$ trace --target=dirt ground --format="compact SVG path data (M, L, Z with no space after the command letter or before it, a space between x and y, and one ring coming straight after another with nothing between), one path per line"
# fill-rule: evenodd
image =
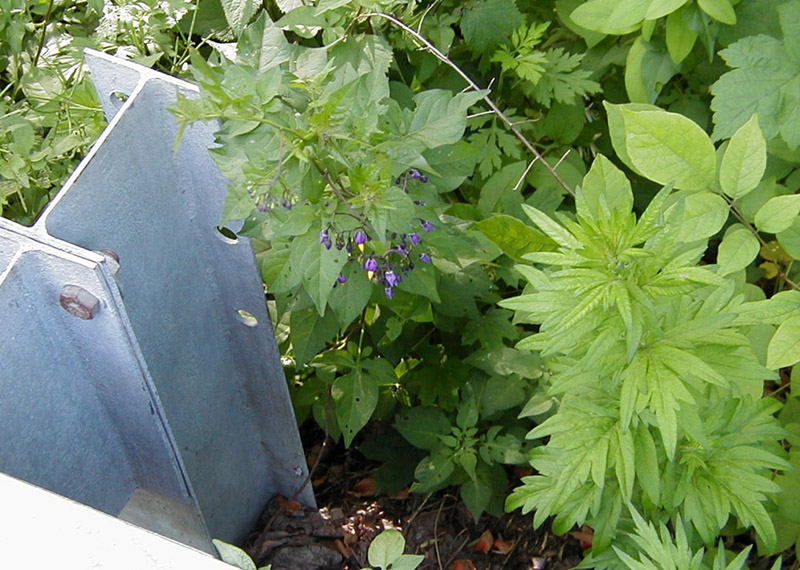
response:
M532 527L532 517L510 512L499 518L484 514L476 523L459 499L455 489L446 489L434 494L410 494L406 489L390 496L377 494L373 475L380 464L367 460L356 449L346 450L339 446L327 445L311 478L319 509L313 510L281 497L273 499L264 510L259 526L249 538L245 547L259 566L271 564L273 570L359 570L367 567L367 549L372 539L384 529L393 528L402 531L406 539L406 553L424 555L424 560L418 570L564 570L576 567L582 558L584 548L591 545L591 530L586 528L561 536L554 535L546 525L536 531ZM323 433L304 428L304 441L313 442L306 450L312 467L320 453ZM758 558L753 555L748 563L750 570L768 570L774 558ZM792 550L783 554L785 570L797 570L800 566ZM729 538L725 545L736 552L749 537Z

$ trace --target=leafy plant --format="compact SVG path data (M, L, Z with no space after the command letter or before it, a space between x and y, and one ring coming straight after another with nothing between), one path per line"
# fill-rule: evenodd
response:
M250 556L243 550L236 546L214 538L212 541L218 552L223 562L224 562L242 570L271 570L271 565L264 566L257 569L255 564Z
M375 568L382 570L413 570L419 566L425 557L421 555L412 555L403 553L405 546L405 539L400 531L393 529L386 529L374 538L369 547L368 552L368 561L372 568L365 568L361 570L371 570Z

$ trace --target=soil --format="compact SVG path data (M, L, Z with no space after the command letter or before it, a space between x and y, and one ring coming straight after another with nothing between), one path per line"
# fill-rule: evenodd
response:
M418 570L563 570L575 568L583 558L584 548L591 546L591 529L585 527L563 536L554 535L546 525L534 531L531 515L524 516L517 512L505 514L499 518L485 514L475 521L458 497L456 489L446 489L434 494L412 494L405 489L393 495L378 495L372 475L380 465L365 458L356 450L329 445L322 448L323 433L306 428L303 435L306 442L316 442L306 449L311 468L322 450L323 454L311 479L319 509L311 509L282 497L275 497L265 508L258 527L249 538L245 547L259 566L271 564L273 570L357 570L368 568L367 549L372 539L384 529L393 528L402 531L406 539L406 553L423 555L424 559ZM751 556L747 566L752 570L768 570L776 558ZM727 539L725 546L737 552L751 538L746 535ZM791 550L783 553L784 569L796 570L800 565Z

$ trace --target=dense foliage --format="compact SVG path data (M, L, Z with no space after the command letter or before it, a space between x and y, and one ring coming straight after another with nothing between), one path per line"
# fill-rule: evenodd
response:
M278 0L261 5L250 0L148 1L15 2L0 15L1 109L0 206L4 215L30 222L102 125L96 102L80 66L80 46L94 45L197 81L201 97L179 100L173 110L179 121L220 120L215 160L231 183L222 223L254 240L299 421L313 418L336 438L385 464L376 477L383 491L408 485L420 493L455 485L473 516L509 509L535 510L534 525L551 518L556 533L587 524L596 532L586 568L743 568L747 553L729 559L718 537L754 528L761 554L781 552L800 540L800 456L796 451L800 410L792 368L800 359L800 217L800 39L800 0L468 0ZM508 496L510 464L534 468ZM392 430L365 429L371 420L391 424Z

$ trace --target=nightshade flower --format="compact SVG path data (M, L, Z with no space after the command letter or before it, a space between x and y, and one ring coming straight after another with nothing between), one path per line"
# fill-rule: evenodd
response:
M422 183L427 183L429 180L427 176L426 175L422 175L417 179Z
M385 294L388 299L392 299L394 294L393 289L392 287L386 287L385 290Z
M430 256L426 253L422 253L421 255L420 253L420 260L425 263L429 263L432 261L431 260Z
M408 239L412 245L418 245L422 242L421 237L419 233L413 232L415 233L412 233L408 234Z
M411 168L408 172L407 175L409 178L419 180L422 176L420 172L416 169Z
M365 243L369 239L366 233L360 230L355 233L354 240L354 242L359 245Z
M329 239L329 235L328 230L322 230L319 235L319 243L321 244L325 244Z
M343 284L347 282L347 278L344 275L340 274L337 278L338 283Z
M393 287L399 284L401 279L400 276L396 274L393 270L390 270L385 272L384 278L385 282L388 286Z
M429 233L435 229L435 225L430 222L426 220L421 220L421 225L423 229L426 233Z
M377 271L378 267L378 261L373 258L369 258L365 261L364 265L364 269L368 271L373 272Z

